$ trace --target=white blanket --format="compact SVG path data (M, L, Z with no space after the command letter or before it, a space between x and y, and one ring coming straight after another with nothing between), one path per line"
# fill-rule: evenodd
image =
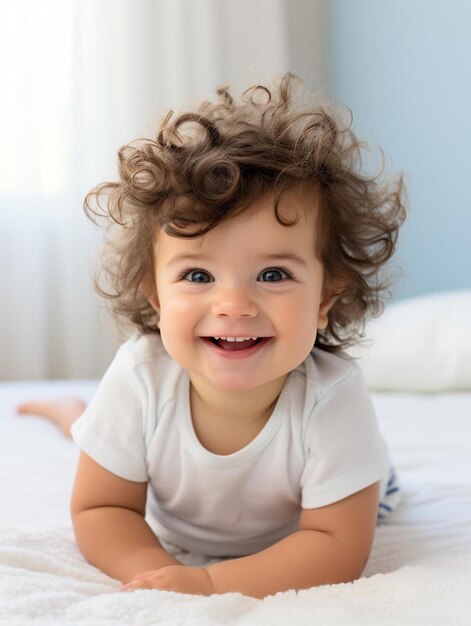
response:
M258 600L237 594L202 597L155 591L119 592L120 584L86 563L75 544L68 511L68 503L77 454L74 444L62 437L54 426L37 418L15 416L13 409L17 402L37 396L50 397L71 392L89 398L95 383L74 382L2 384L0 390L0 623L10 626L31 624L40 625L108 626L131 625L238 625L380 626L389 625L414 626L471 625L471 393L433 395L379 394L374 396L381 427L389 444L403 487L404 501L387 525L378 528L372 553L363 577L354 583L320 587L298 592L292 591Z

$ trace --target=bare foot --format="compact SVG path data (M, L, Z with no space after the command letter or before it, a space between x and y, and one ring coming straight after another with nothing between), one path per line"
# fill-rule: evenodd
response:
M76 420L80 417L87 405L82 400L75 398L59 398L59 399L48 401L32 401L20 404L17 408L17 413L22 414L35 415L49 419L59 427L67 438L71 439L71 427Z

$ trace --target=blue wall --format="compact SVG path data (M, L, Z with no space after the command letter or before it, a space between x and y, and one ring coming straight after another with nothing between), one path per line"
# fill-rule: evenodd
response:
M404 297L435 291L471 287L471 2L463 0L327 0L329 92L336 100L352 109L354 116L353 128L359 136L385 151L388 171L399 170L405 172L410 202L410 214L401 236L397 259L405 274L396 287L397 297Z

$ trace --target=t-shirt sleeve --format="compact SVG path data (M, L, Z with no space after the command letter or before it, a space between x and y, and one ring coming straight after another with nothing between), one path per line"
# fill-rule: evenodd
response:
M106 372L92 400L82 415L72 426L72 438L82 451L107 470L125 479L137 482L144 482L148 479L143 428L143 416L145 412L145 395L129 355L121 348Z
M302 508L317 508L331 504L349 496L384 478L390 468L390 460L387 448L378 426L372 402L359 370L355 370L337 384L320 400L311 413L306 432L305 446L306 462L301 478Z

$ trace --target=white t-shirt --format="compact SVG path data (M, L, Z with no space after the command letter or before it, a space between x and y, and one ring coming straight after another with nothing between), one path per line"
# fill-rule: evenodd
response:
M236 557L258 552L297 530L301 508L321 507L342 499L380 480L382 495L385 490L391 463L385 443L378 428L373 407L358 366L346 357L315 349L305 362L289 374L272 414L262 430L247 446L230 455L217 455L205 449L196 436L191 419L189 373L169 357L157 334L134 337L121 346L87 409L72 429L73 438L81 449L103 467L124 479L149 483L146 519L158 537L185 550L211 557Z

